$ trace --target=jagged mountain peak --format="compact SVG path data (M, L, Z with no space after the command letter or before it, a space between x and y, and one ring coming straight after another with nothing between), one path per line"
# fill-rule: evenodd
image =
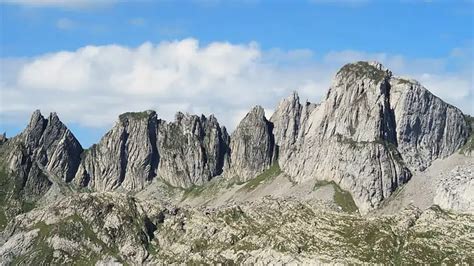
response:
M330 202L320 208L339 208L345 220L357 210L364 215L397 199L394 193L418 185L409 180L435 160L451 155L465 143L471 131L461 112L435 96L417 82L392 76L391 72L378 62L356 62L344 66L337 74L326 98L319 105L301 102L296 90L280 102L269 120L259 104L249 111L230 136L213 115L206 116L177 112L175 120L167 122L157 118L156 111L130 112L121 114L116 124L96 145L85 151L54 112L45 118L38 109L33 113L28 126L23 133L0 145L0 155L7 154L7 162L0 161L1 166L8 166L12 179L1 187L10 189L8 196L18 193L17 198L10 197L4 205L7 221L22 211L23 203L53 204L67 190L60 211L55 204L17 217L36 217L46 210L49 217L56 217L61 225L38 224L51 218L31 220L15 218L10 226L12 234L23 230L17 222L27 221L32 233L42 237L37 243L63 248L70 243L57 238L44 239L44 231L52 232L64 225L73 226L66 232L74 232L76 225L106 229L105 234L97 234L106 239L100 246L121 243L117 254L126 260L139 262L155 256L148 248L154 234L160 235L159 250L168 247L175 250L176 235L197 237L199 245L220 238L233 248L237 247L240 236L234 234L237 221L249 229L247 216L237 204L250 200L248 208L263 208L255 212L259 225L262 213L279 223L276 228L296 228L308 233L306 224L295 226L294 221L314 221L307 208L291 204L294 200L314 203L325 198L330 185L336 205ZM445 208L472 212L471 173L469 169L442 180L433 202ZM206 208L196 230L190 222L197 212L172 208L164 211L159 207L148 216L156 200ZM7 246L13 251L35 237L23 238L16 235ZM231 211L214 212L210 207L232 204ZM140 237L120 238L129 234L129 230L148 233ZM170 236L170 242L161 242L169 229L180 231ZM290 217L291 227L280 223L281 217ZM219 223L219 229L207 227L215 221L222 221L226 224ZM183 247L192 244L191 252L199 251L194 243L188 242ZM189 257L189 249L178 249L184 256ZM297 253L301 249L283 239ZM83 193L82 187L86 187L95 193ZM0 259L15 253L0 253ZM291 214L296 210L302 213L300 217ZM268 202L259 207L258 199ZM79 254L84 251L71 245ZM409 228L420 228L407 222ZM233 228L231 232L224 228L229 225ZM267 196L283 199L274 201ZM268 227L268 220L262 226Z
M207 121L212 121L212 123L217 123L217 118L212 114L211 114L208 116L207 116L203 114L199 115L195 114L191 114L187 112L185 113L179 111L175 114L175 118L174 122L176 122L180 123L184 121L200 121L203 123Z
M252 114L254 114L261 117L261 116L265 116L265 111L263 107L259 105L257 105L253 107L249 113Z
M294 101L298 101L299 103L299 96L297 91L295 90L293 91L292 91L290 95L286 98L289 100Z
M359 80L364 81L362 80L366 79L375 83L379 83L386 79L391 77L392 73L389 69L385 68L382 64L375 61L370 62L364 61L357 61L359 62L350 63L343 66L337 73L335 78L335 82L342 81L349 82L347 81L353 82Z
M397 187L408 180L410 173L405 166L425 166L438 157L449 155L465 142L467 132L459 110L450 107L424 90L414 86L407 89L403 80L392 76L392 72L377 62L365 62L361 61L345 65L338 72L326 98L320 104L302 103L296 90L280 102L270 119L266 119L264 107L258 105L251 108L230 136L213 115L207 116L177 112L174 121L168 122L158 119L155 111L129 112L121 114L116 125L94 147L83 154L80 170L76 172L77 183L98 190L112 190L120 187L129 190L142 190L150 179L157 177L163 179L173 186L186 187L203 184L226 171L244 181L254 178L267 169L277 160L284 171L299 181L311 178L338 180L342 187L360 196L356 202L366 210L375 207ZM33 113L26 135L34 143L44 143L43 147L49 147L52 139L57 138L61 140L60 132L69 132L54 112L46 120L39 110ZM345 169L353 166L356 152L360 165L386 156L388 164L365 169L354 168L354 173L346 173ZM385 182L383 192L375 197L366 194L375 187L383 176ZM376 174L373 179L360 181L358 176L367 175L369 170ZM451 125L458 130L451 136L444 125ZM431 122L425 122L417 114L421 112L427 114ZM438 111L432 112L428 110L429 103L435 103ZM325 152L338 154L323 158ZM48 154L37 158L50 158ZM441 138L443 143L434 143Z
M64 123L60 119L56 112L51 112L47 118L43 116L40 110L35 110L32 114L29 123L27 127L23 132L23 134L29 136L34 135L34 137L39 137L45 132L43 131L49 130L49 132L54 131L59 131L60 134L66 132L70 132L67 134L72 134Z
M257 105L251 109L238 125L231 136L230 150L231 152L231 175L232 175L242 181L250 180L270 167L273 163L275 152L275 142L273 132L273 123L272 123L266 119L263 107Z
M30 122L29 125L33 126L39 121L43 120L44 118L40 110L38 109L36 110L32 113L32 114L30 118Z
M144 121L152 119L156 120L157 119L157 115L155 111L153 110L145 110L147 111L137 112L127 112L119 115L119 121L122 123L130 121Z

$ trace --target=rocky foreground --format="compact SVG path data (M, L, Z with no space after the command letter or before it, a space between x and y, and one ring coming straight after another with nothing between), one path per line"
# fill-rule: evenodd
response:
M472 264L474 245L472 238L474 230L474 216L466 214L456 214L434 206L422 211L415 208L407 209L395 215L366 218L342 212L328 211L314 203L280 199L266 198L253 202L225 205L218 208L180 208L160 205L152 201L144 201L119 193L83 193L68 197L55 203L18 216L4 229L4 236L8 239L0 249L3 264L37 265L48 264L104 264L108 262L131 264L208 263L326 263L403 263L407 264L424 263L455 263Z
M395 76L377 62L358 62L342 66L322 103L301 103L296 93L281 101L268 120L262 107L255 106L230 135L212 114L208 117L177 113L175 121L160 120L154 111L121 114L114 127L96 144L85 150L54 112L46 118L38 111L34 112L26 129L14 138L0 137L0 265L93 264L244 263L405 263L474 263L474 206L473 119L435 96L416 81Z

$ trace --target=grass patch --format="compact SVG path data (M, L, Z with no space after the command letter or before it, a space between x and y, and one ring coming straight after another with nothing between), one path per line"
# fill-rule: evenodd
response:
M201 186L194 185L189 188L185 189L183 195L182 200L186 199L187 198L194 198L199 196L206 190L206 186L205 185Z
M353 199L353 198L349 192L341 189L335 182L333 186L335 190L334 199L337 205L341 207L343 211L351 213L358 211L358 209Z
M381 81L385 78L387 74L385 71L377 69L377 68L371 65L368 62L360 61L359 62L346 64L339 71L337 75L342 74L346 75L355 74L356 78L368 77L369 78L373 80L377 83Z
M340 188L340 186L333 181L328 181L322 180L324 181L319 181L314 184L313 191L314 191L322 187L330 185L333 187L334 191L333 199L334 201L344 212L353 213L357 212L358 210L357 206L354 201L353 198L349 192L344 190Z
M13 185L5 168L1 167L0 170L0 204L3 206L5 206L8 200L9 193L12 191L13 187L12 185Z
M413 83L409 80L401 78L399 78L398 81L400 84L411 84Z
M50 257L52 255L53 249L48 245L47 240L49 237L56 236L76 242L81 243L87 239L91 242L100 247L103 250L99 253L82 244L80 250L72 252L69 251L59 250L60 252L65 254L74 261L74 265L94 265L102 255L107 254L112 256L120 260L118 248L115 245L111 246L106 245L102 240L100 240L94 232L91 225L81 218L78 214L74 214L55 224L48 225L43 220L34 225L33 229L39 229L38 237L36 238L33 250L18 262L24 262L42 260L47 264L41 264L41 265L61 263L63 258L54 259Z
M189 188L185 189L182 197L182 201L186 199L186 198L207 197L211 197L215 195L219 192L219 190L227 187L227 180L221 179L214 179L209 182L205 183L205 184L200 186L194 185Z
M252 179L245 183L245 185L240 189L244 189L248 191L253 190L258 186L261 184L266 182L277 176L282 172L280 168L278 163L276 162L268 169L253 179Z
M35 207L35 203L33 202L24 201L22 202L21 211L24 213L28 212L34 209Z
M461 154L468 155L473 153L474 147L474 117L473 117L469 115L464 115L464 118L465 120L468 124L470 128L470 134L466 142L463 146L459 151Z
M152 111L145 111L141 112L127 112L120 115L119 116L120 121L124 122L125 121L128 119L132 119L137 120L147 119L150 116L151 112Z
M3 231L8 223L8 220L3 208L0 208L0 232Z

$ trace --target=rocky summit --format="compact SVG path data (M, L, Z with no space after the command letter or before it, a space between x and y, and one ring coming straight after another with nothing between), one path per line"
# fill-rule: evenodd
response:
M271 117L267 118L262 107L255 105L230 134L212 114L208 117L177 112L174 122L161 120L155 111L131 112L120 115L112 129L96 144L85 150L54 112L46 118L38 111L34 112L26 129L15 137L0 136L0 265L84 264L89 265L142 265L194 263L282 264L349 263L415 264L421 263L474 264L474 198L473 132L474 119L434 95L417 81L397 76L378 62L356 62L345 65L337 72L327 93L320 103L301 102L296 92L280 102Z

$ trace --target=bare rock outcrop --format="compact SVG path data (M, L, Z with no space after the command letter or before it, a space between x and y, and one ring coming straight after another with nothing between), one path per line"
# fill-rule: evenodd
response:
M28 125L24 131L18 135L5 141L0 147L0 199L2 203L0 207L0 215L2 221L7 221L19 213L29 211L43 195L47 193L56 182L70 182L74 176L80 162L80 155L82 151L82 147L75 137L59 119L55 113L51 113L48 118L43 117L39 111L35 111L32 116Z
M279 163L282 169L298 182L314 178L322 180L333 180L346 190L350 191L361 212L365 213L377 206L392 194L394 190L408 181L413 170L422 170L434 160L451 154L465 143L469 133L468 126L459 110L447 104L418 85L407 82L392 76L392 72L376 62L359 62L346 65L338 71L331 87L322 103L314 107L308 104L302 106L295 95L281 102L272 117L276 141L280 148Z
M253 178L271 166L276 152L275 148L273 132L273 124L266 119L264 109L260 106L256 106L249 112L239 124L231 136L230 150L231 150L231 165L228 174L233 177L237 177L239 181L246 181Z
M457 108L444 102L429 91L416 81L399 78L392 78L390 82L392 83L391 96L391 105L394 110L396 119L396 127L398 148L404 160L411 169L416 170L423 170L430 165L432 161L438 158L444 158L452 154L464 145L470 133L470 126L465 120L461 111Z
M474 162L471 161L468 165L458 166L447 174L436 183L437 188L433 202L444 209L467 213L474 214Z
M167 122L159 119L154 111L122 114L113 128L103 137L99 143L84 151L72 134L59 120L54 112L47 120L38 111L34 113L26 130L18 136L11 139L0 137L0 157L6 154L9 171L16 176L29 195L42 195L51 185L53 177L98 191L122 190L127 191L140 191L153 179L158 178L173 186L184 188L201 185L219 176L236 179L242 182L249 181L268 169L275 163L295 182L304 182L311 179L332 181L351 193L361 212L365 213L377 207L397 189L409 180L415 171L423 171L434 160L448 156L463 147L464 154L472 154L472 130L468 120L461 111L437 98L417 82L393 76L392 72L376 62L356 62L344 66L338 71L328 92L320 104L302 103L296 93L281 101L270 119L266 118L262 107L256 106L244 117L230 137L213 115L209 117L177 113L175 121Z
M229 151L229 137L224 126L221 128L216 118L212 115L208 118L203 115L199 117L200 116L185 114L178 112L174 122L161 122L158 132L158 151L160 155L159 172L160 177L170 184L174 186L186 188L192 185L201 185L208 181L213 177L222 174L224 166L228 163Z
M94 190L103 191L113 190L120 187L129 190L139 190L143 188L146 182L151 180L156 174L159 158L156 145L156 141L158 122L156 114L153 110L137 113L126 113L121 115L113 128L102 138L100 142L84 152L81 165L76 175L76 180L77 184L88 187Z
M225 129L220 127L215 117L211 115L210 118L178 113L174 122L168 122L158 119L154 110L138 113L128 113L122 114L113 129L106 134L98 144L92 147L84 153L81 166L76 176L76 182L82 186L86 186L98 191L108 191L120 188L129 191L137 191L143 189L146 184L154 178L161 178L173 186L186 188L195 185L200 185L221 173L228 156L228 136Z
M316 107L317 105L308 102L301 104L297 93L293 92L289 97L282 100L277 107L270 120L274 127L273 133L274 135L275 143L278 147L278 157L280 161L286 161L294 153L296 141L305 136L299 136L300 132L302 133L309 115Z
M70 182L74 176L80 162L80 155L83 150L81 145L71 132L59 119L56 113L51 113L48 118L44 118L38 109L33 114L27 127L21 134L9 140L4 144L7 155L7 160L8 170L20 180L22 184L35 194L38 194L51 184L46 175L51 175L66 182Z

